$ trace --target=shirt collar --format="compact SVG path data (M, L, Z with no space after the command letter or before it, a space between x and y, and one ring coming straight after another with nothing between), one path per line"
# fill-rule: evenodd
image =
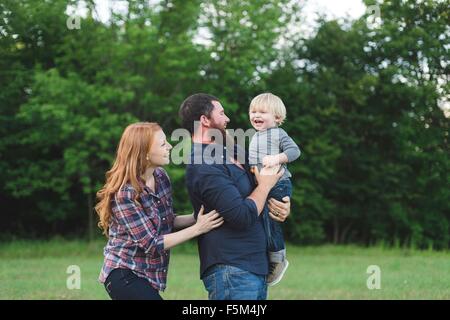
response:
M231 157L235 159L241 159L237 156L243 154L245 160L243 164L245 167L248 163L247 155L245 149L241 148L238 144L234 144L234 150L228 150L226 146L222 144L212 143L209 144L205 143L197 143L193 142L191 148L191 159L193 164L221 164L230 163L225 160Z
M162 182L160 178L161 174L159 169L157 168L156 168L153 173L153 174L155 181L155 192L152 191L146 184L145 180L140 176L138 177L138 181L142 189L147 192L147 193L157 197L159 197L161 192L161 184Z

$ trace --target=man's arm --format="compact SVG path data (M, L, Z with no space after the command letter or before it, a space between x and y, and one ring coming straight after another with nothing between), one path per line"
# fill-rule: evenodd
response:
M270 190L277 181L278 176L272 175L263 177L263 180L259 182L258 187L247 197L242 197L234 181L228 174L225 168L221 166L211 165L206 165L201 168L203 172L197 172L198 178L194 187L198 192L202 202L207 210L211 210L215 209L225 220L229 224L236 228L245 229L249 227L257 221L258 216L262 211L268 194Z
M260 173L258 167L254 166L253 171L257 183L257 187L247 198L254 200L256 205L258 209L258 215L261 213L264 207L269 193L272 188L277 182L284 172L284 168L279 172L280 167L276 166L268 168L262 168Z

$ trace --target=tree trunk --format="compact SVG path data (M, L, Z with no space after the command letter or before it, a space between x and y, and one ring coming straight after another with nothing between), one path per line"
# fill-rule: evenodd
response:
M88 230L89 242L91 242L93 241L94 229L94 220L93 203L93 199L92 194L90 191L87 195L88 215Z
M333 242L334 244L338 244L339 240L339 225L338 220L336 216L334 216L333 219Z
M344 243L346 242L346 238L348 233L351 229L351 226L354 224L351 222L347 224L344 228L341 234L340 239L340 243Z

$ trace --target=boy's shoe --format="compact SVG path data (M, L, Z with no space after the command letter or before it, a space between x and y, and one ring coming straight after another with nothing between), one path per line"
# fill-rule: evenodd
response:
M270 263L269 268L270 266L269 276L268 274L267 281L267 285L270 286L276 285L283 278L284 274L287 269L289 265L289 263L285 258L284 261L279 263Z

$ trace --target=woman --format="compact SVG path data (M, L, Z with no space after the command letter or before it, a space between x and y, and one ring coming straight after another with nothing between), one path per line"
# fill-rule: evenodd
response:
M201 208L196 221L193 215L176 216L173 211L171 185L168 175L161 167L168 164L171 146L166 140L164 132L157 123L144 122L128 125L121 138L113 166L106 174L106 183L97 194L99 201L95 208L100 218L99 225L109 239L104 251L104 263L98 280L104 284L111 299L141 299L162 300L159 291L165 291L169 259L169 249L179 244L220 226L224 221L215 210L205 214ZM183 229L174 233L174 229Z

